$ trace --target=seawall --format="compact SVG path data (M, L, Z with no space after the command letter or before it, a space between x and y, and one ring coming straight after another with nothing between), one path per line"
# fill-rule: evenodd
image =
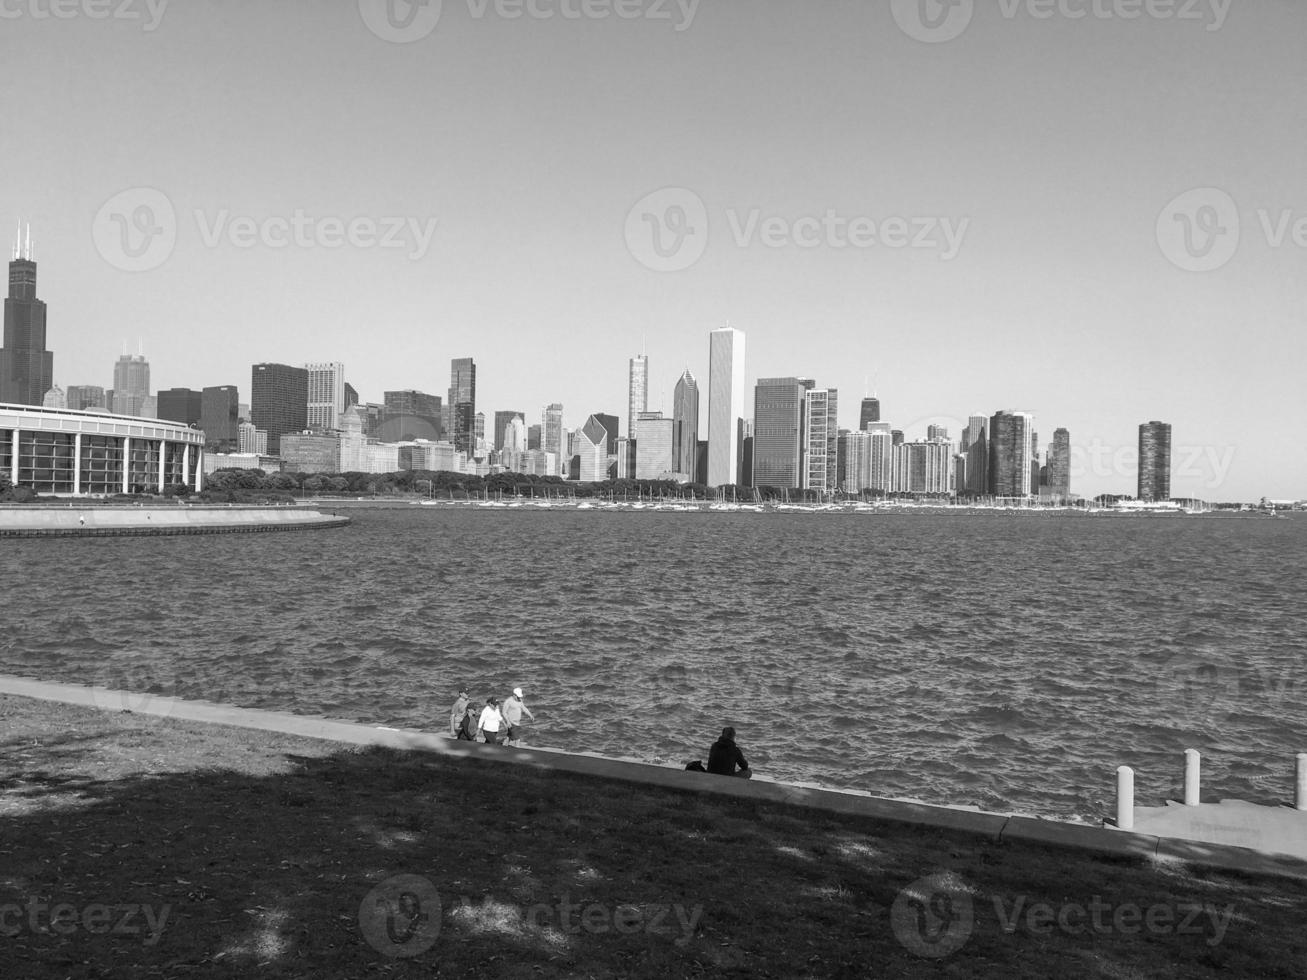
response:
M216 534L314 530L349 525L349 518L293 507L225 507L180 505L162 506L124 506L102 507L74 504L66 506L22 506L0 507L0 537L93 537L147 535Z

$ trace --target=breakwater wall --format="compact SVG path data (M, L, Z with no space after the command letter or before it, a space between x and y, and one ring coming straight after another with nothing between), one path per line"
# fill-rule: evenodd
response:
M0 537L95 537L160 535L217 534L301 531L343 527L350 523L350 518L292 507L198 507L185 505L158 507L100 507L72 505L67 507L0 507Z

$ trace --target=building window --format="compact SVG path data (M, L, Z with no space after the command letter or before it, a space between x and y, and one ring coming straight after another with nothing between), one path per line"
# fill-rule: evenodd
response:
M81 492L89 494L112 494L121 492L123 484L122 440L117 438L83 434L81 456Z

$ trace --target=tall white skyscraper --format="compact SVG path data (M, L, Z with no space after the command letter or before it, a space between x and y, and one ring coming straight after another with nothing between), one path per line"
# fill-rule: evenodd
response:
M741 451L740 429L744 414L745 396L745 333L728 327L710 332L708 429L708 463L707 484L714 486L733 484L738 480Z
M628 409L628 437L635 438L636 422L640 414L648 411L648 357L644 353L630 359L629 366Z
M304 364L308 375L307 425L310 429L335 430L340 427L340 417L345 407L344 364L337 362Z

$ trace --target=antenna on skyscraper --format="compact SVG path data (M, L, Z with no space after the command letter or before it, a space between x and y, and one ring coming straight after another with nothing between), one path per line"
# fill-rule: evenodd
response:
M16 236L12 259L17 262L21 257L22 229L22 220L19 218L16 227Z
M31 262L31 240L30 223L28 223L26 229L26 241L24 259Z

